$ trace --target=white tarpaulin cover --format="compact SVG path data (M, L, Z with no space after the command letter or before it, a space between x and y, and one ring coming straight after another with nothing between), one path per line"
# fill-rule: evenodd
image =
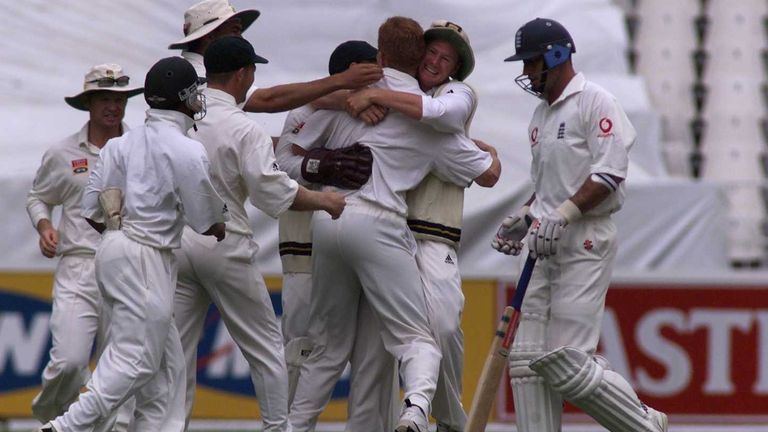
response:
M460 266L467 277L494 277L515 275L516 270L509 259L492 251L489 245L499 221L531 195L526 127L537 100L519 89L512 79L521 72L521 65L501 61L514 52L513 34L520 25L536 16L554 17L568 27L576 42L575 66L590 78L612 91L624 106L640 135L633 150L625 209L616 216L621 240L616 272L688 271L725 269L724 197L717 186L667 179L658 148L659 121L648 100L642 79L628 74L624 53L627 44L622 13L610 0L542 0L538 1L464 0L385 1L354 0L233 1L236 9L257 8L263 14L243 35L253 43L257 53L269 59L269 64L259 65L255 82L262 87L317 78L327 74L327 57L337 44L347 39L363 39L375 44L378 25L390 15L410 15L426 27L433 19L447 19L461 24L470 36L476 55L476 69L467 81L478 91L480 105L472 127L473 135L497 147L504 166L501 180L494 189L471 188L467 194ZM94 63L117 62L139 83L147 70L158 58L178 54L166 47L181 36L183 11L195 2L187 0L113 2L104 0L79 0L69 1L28 0L4 1L0 24L0 111L4 124L0 134L0 270L50 270L56 262L40 257L36 236L24 209L26 195L43 152L55 141L78 130L88 117L64 104L63 97L79 93L84 72ZM254 211L254 226L261 249L261 268L267 273L280 274L276 222ZM146 106L140 96L130 100L125 121L140 125ZM272 135L280 132L284 114L253 115Z

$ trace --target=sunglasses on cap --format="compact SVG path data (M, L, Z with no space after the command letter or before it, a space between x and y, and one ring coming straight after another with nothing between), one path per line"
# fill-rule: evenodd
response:
M127 86L129 84L130 76L122 76L118 78L107 77L96 79L97 80L88 81L88 83L96 83L98 87L103 88L116 86L121 87Z

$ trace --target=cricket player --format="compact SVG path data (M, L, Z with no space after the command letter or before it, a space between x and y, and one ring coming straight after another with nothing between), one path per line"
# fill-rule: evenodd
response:
M96 282L94 258L100 237L80 215L80 202L83 188L102 148L109 139L122 135L129 128L122 122L127 99L141 93L143 89L130 84L130 78L118 64L101 64L92 67L85 75L82 92L64 99L73 108L89 112L89 119L80 131L66 138L46 151L27 198L27 212L40 237L39 242L41 253L48 258L60 257L54 276L52 313L50 323L52 338L51 356L42 374L42 389L32 402L32 415L44 424L62 413L77 397L90 376L89 361L93 343L97 340L97 353L101 354L108 332L109 310L104 304ZM117 430L125 430L132 414L132 408L127 404L118 419ZM57 228L52 224L52 208L62 205L61 220Z
M271 139L237 104L243 102L254 79L255 64L267 62L255 53L250 43L241 37L228 36L215 40L208 48L204 58L208 87L203 91L207 101L207 114L188 135L203 144L210 159L213 184L226 203L231 216L225 241L216 244L188 229L184 232L181 249L177 251L179 274L175 305L175 317L181 336L187 367L187 420L191 412L194 393L197 347L209 305L213 302L217 307L228 330L249 364L253 383L260 408L265 431L288 431L288 380L280 328L264 281L255 261L257 249L244 204L247 198L256 207L272 217L278 217L290 208L294 210L323 210L333 218L338 218L344 208L344 196L336 192L311 191L301 186L277 167Z
M299 212L288 210L279 218L279 230L280 238L279 247L283 273L282 293L283 313L281 318L282 330L286 348L286 359L294 391L303 351L305 357L311 348L306 339L308 320L307 314L311 289L311 212ZM319 186L301 176L301 167L305 157L296 155L292 151L292 137L300 132L306 119L316 110L311 103L290 111L286 118L281 135L275 148L276 158L282 170L301 183L313 187ZM348 163L347 153L339 150L327 152L322 164L317 167L325 172L317 173L338 182L348 181L356 184L349 186L358 188L367 181L372 160L359 161L368 163ZM329 59L329 75L341 73L347 70L352 64L376 62L377 49L366 42L362 41L346 41L335 48ZM335 170L336 162L340 162L351 170L348 172Z
M404 385L405 399L396 431L427 431L431 399L435 390L441 354L431 334L423 287L415 259L415 242L406 222L405 191L413 188L433 169L455 184L467 185L474 179L478 184L491 185L498 179L500 164L487 153L481 151L470 141L457 135L441 134L398 113L392 113L374 128L367 129L342 113L319 111L310 117L294 143L306 149L324 143L329 148L349 146L356 141L370 148L373 155L373 167L370 179L359 191L347 191L347 210L338 221L332 221L316 213L313 219L313 281L310 311L310 338L315 346L302 368L290 418L295 430L311 430L350 354L354 340L359 296L364 293L382 327L382 336L386 349L398 360ZM424 53L423 31L416 21L402 17L392 17L379 28L379 62L384 68L385 79L379 84L392 89L422 94L414 77Z
M104 299L113 308L110 340L94 371L85 393L62 414L40 430L61 432L95 430L122 402L136 395L135 431L181 431L184 427L184 369L182 348L172 315L176 268L172 250L180 246L182 227L187 224L200 233L223 240L226 207L208 178L208 160L201 144L183 135L193 125L193 115L204 112L204 102L197 90L197 76L192 66L183 58L171 57L159 61L147 72L144 95L150 108L144 125L110 141L102 151L83 193L82 214L94 228L105 233L96 253L96 277Z
M290 381L289 401L293 399L301 365L311 352L313 342L307 337L309 304L311 295L312 272L311 213L289 211L280 217L280 255L283 266L282 298L283 302L282 326ZM395 361L384 349L379 333L380 329L373 316L371 319L358 319L357 337L350 360L353 365L350 376L351 386L348 401L348 415L344 431L375 430L393 430L399 409L399 388ZM312 173L311 178L331 184L345 184L347 189L359 189L369 178L373 158L366 158L370 153L355 153L351 147L333 150L319 149L320 154L300 156L292 152L292 138L300 132L306 120L315 110L311 103L291 111L287 116L282 134L275 150L280 167L298 181L317 186L301 175L301 167L315 158L319 161L317 173ZM329 59L329 75L341 73L354 64L366 62L376 62L377 49L363 41L354 40L344 42L335 48ZM369 355L380 356L385 363L363 364L358 360ZM367 316L373 313L361 295L360 313ZM392 384L382 386L383 379Z
M535 110L528 131L533 158L531 173L535 192L525 207L505 220L492 244L499 251L516 255L523 249L522 241L528 232L527 249L538 259L523 304L520 325L509 356L509 366L518 430L523 432L560 431L563 398L579 407L611 432L667 432L667 416L643 404L625 379L611 369L605 359L594 355L598 343L605 299L617 250L616 230L610 215L621 208L625 195L623 181L627 176L628 154L637 134L613 95L574 71L571 58L576 49L573 39L561 24L551 19L537 18L520 27L515 36L516 53L505 61L523 61L523 73L514 80L525 90L542 100ZM527 215L534 219L529 229L525 221Z
M432 402L432 414L436 419L438 431L463 431L466 423L466 414L462 406L463 334L460 324L464 303L457 253L461 233L464 187L445 182L435 175L429 175L414 189L407 193L408 224L417 242L416 260L425 282L427 304L430 311L430 321L443 355L436 392ZM427 95L398 92L373 87L351 95L347 101L350 113L356 117L373 103L394 110L432 126L438 131L468 135L471 121L477 106L477 97L473 89L463 82L474 69L474 56L468 36L461 26L445 20L434 21L425 33L426 53L419 67L417 76L420 87ZM481 142L477 142L482 149L495 155L495 149Z
M249 9L237 12L228 0L204 0L190 7L184 14L183 38L169 45L168 49L182 49L181 56L188 60L195 68L203 83L206 77L203 56L209 44L223 36L240 36L260 15L259 10ZM321 96L340 89L355 89L378 81L381 77L381 68L372 64L359 64L342 73L305 83L293 83L266 88L250 87L245 100L240 105L246 112L282 112L302 106Z

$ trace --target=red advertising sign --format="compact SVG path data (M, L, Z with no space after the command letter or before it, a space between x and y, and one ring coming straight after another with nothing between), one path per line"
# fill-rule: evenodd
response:
M664 284L652 285L640 284L634 285L623 284L612 286L608 293L600 343L598 351L609 360L612 368L628 379L645 403L669 414L673 420L692 422L750 422L768 420L768 295L768 286L699 286ZM508 384L502 387L497 405L499 420L511 421L514 417L511 389ZM501 283L498 303L512 298L514 283ZM579 412L573 406L567 406L566 412Z

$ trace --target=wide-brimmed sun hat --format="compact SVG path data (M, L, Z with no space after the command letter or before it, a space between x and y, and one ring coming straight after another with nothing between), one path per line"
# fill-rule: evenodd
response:
M467 34L460 25L444 20L438 20L433 22L429 29L424 32L425 43L429 43L433 40L444 40L452 45L457 52L460 63L458 70L453 74L452 78L462 81L467 78L474 69L475 61L474 54Z
M253 9L249 9L236 12L233 6L226 0L205 0L194 5L187 10L184 15L184 23L183 32L185 37L169 45L169 49L185 49L189 43L203 37L217 28L229 19L235 17L240 19L243 32L259 17L260 11Z
M94 66L85 74L83 88L84 90L74 96L64 98L67 104L79 110L88 111L88 107L86 102L87 96L91 93L99 91L105 91L125 93L128 98L143 93L143 87L130 86L130 77L124 73L122 67L117 64L102 64Z

